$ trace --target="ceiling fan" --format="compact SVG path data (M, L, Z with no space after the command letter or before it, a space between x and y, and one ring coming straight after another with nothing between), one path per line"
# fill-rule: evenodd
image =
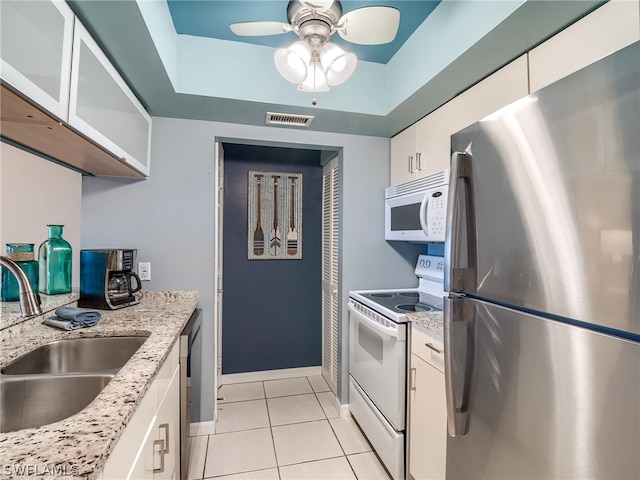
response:
M362 45L373 45L389 43L395 38L398 29L400 13L396 8L385 6L371 6L355 9L344 14L340 0L290 0L287 7L287 16L289 23L273 21L255 21L234 23L230 25L231 31L239 36L258 36L282 34L292 32L298 35L299 40L287 48L277 50L274 58L278 71L285 79L298 84L298 89L304 91L328 91L330 86L334 86L344 82L354 72L357 62L356 56L331 43L330 38L336 31L343 40ZM315 97L311 103L317 104Z

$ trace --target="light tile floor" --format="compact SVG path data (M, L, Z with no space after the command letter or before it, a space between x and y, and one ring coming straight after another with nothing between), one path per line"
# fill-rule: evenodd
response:
M276 480L389 480L389 476L352 417L340 418L333 404L334 396L321 376L225 385L219 391L218 420L215 435L204 435L190 438L189 480L215 479Z

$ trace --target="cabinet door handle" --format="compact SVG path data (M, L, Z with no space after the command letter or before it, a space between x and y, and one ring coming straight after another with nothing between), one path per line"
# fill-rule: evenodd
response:
M416 389L416 377L417 369L415 368L411 368L410 371L410 389L411 391L415 391Z
M416 161L417 171L421 171L422 170L421 159L421 154L420 152L416 152Z
M433 343L425 343L425 346L439 354L443 353L441 352L443 351L435 347Z
M159 429L163 429L165 430L165 434L164 447L163 453L168 454L169 452L169 425L168 423L164 423L159 425Z
M160 456L160 467L156 469L154 467L153 472L154 473L163 473L165 468L164 461L165 450L164 440L155 440L153 443L154 455L155 453L155 448L157 444L160 448L159 452Z
M408 169L409 173L414 173L413 165L413 161L414 157L412 156L408 156Z

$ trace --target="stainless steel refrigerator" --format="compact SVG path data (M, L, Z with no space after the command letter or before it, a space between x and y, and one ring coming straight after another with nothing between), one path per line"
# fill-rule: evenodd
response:
M448 418L447 479L639 479L640 471L640 41L605 58L505 108L454 135L445 248L446 264L445 339Z

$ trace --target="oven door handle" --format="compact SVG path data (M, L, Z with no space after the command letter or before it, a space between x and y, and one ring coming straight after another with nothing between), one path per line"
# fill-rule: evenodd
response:
M375 321L367 317L367 316L355 309L351 303L349 303L348 307L351 313L357 317L357 319L361 321L377 331L382 334L402 340L399 336L400 330L396 327L390 327L382 325Z

